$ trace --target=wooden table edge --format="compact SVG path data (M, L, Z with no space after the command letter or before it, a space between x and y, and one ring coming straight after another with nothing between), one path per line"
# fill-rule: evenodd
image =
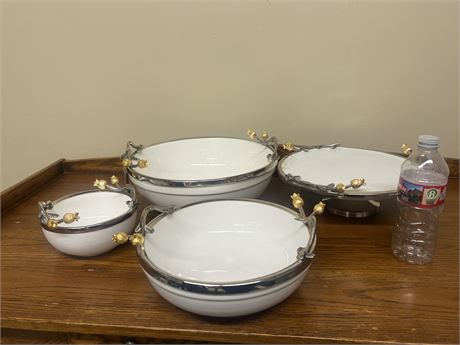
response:
M261 343L271 344L278 343L283 344L294 343L327 344L337 343L344 344L401 344L397 341L385 341L369 339L357 339L334 337L315 337L283 335L274 335L259 333L241 333L214 331L189 330L173 328L151 328L127 326L120 326L84 323L74 324L70 324L59 322L45 321L33 319L17 319L1 318L1 327L7 329L50 332L57 332L57 328L60 333L75 333L91 335L116 336L120 336L120 329L122 330L125 337L141 337L174 340L184 340L229 343L248 343L246 344ZM407 345L423 345L423 343L404 343Z

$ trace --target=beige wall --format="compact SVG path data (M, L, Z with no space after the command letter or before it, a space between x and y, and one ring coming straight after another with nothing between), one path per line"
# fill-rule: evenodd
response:
M59 158L75 159L80 158L114 156L121 153L127 140L147 144L173 138L210 135L244 136L247 128L267 129L283 141L289 139L300 144L340 142L345 145L383 150L398 151L402 142L414 143L419 133L432 133L441 136L443 155L458 158L459 86L458 6L455 1L409 2L386 1L340 2L190 2L97 2L84 1L53 3L3 1L2 80L2 190Z

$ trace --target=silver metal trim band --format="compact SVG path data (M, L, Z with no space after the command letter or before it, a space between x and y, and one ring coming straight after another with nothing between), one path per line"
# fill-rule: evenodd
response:
M182 196L187 197L192 196L200 196L200 197L217 195L219 194L223 194L223 192L208 193L203 194L203 193L198 194L174 193L170 193L155 191L148 189L143 186L135 185L135 188L140 189L147 192L163 195L170 196ZM272 177L271 172L269 171L256 177L261 177L265 174L267 175L264 179L259 182L256 183L251 185L236 189L233 189L229 192L236 192L244 190L250 187L251 188L267 182L267 180L271 179ZM178 190L179 192L182 190Z

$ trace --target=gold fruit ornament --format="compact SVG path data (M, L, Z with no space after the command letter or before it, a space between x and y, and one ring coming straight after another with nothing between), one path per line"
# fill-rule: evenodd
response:
M294 150L294 146L292 142L287 142L282 145L282 146L284 150L288 151L292 151Z
M131 166L132 162L130 159L123 159L121 163L123 167L127 168L127 167Z
M344 192L346 188L344 184L343 183L339 183L335 186L335 190L340 193L343 193Z
M126 233L120 232L115 234L112 237L112 241L118 244L122 244L127 242L129 237L128 236Z
M104 180L100 180L96 179L94 182L93 186L98 188L102 190L105 190L106 188L107 182Z
M262 134L263 135L261 135L263 140L267 140L269 136L267 131L263 131Z
M324 212L326 205L322 202L320 202L314 206L313 211L316 215L320 215L320 214L324 213Z
M80 218L78 213L66 213L63 217L63 222L67 224L69 224L75 221L78 221Z
M364 185L365 185L365 179L363 178L359 179L355 179L351 180L350 184L353 189L356 189Z
M55 219L49 219L47 222L47 226L52 229L54 229L58 227L58 221Z
M297 209L299 209L304 206L304 201L298 193L293 193L291 196L292 201L292 205Z
M114 174L111 178L111 183L112 185L116 185L119 184L119 180Z
M403 153L405 156L409 156L412 152L412 148L410 148L407 144L403 144L401 147L402 151L403 149Z
M130 236L130 240L132 245L135 246L140 244L141 246L144 242L144 238L143 235L139 233L135 233L134 235Z
M247 132L247 134L250 139L254 139L256 136L257 135L255 131L251 129L250 128Z
M139 160L138 163L139 168L146 168L148 164L147 160Z

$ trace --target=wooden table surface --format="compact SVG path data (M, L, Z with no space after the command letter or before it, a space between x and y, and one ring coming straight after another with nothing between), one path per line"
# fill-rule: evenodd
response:
M20 330L61 332L169 339L196 341L263 343L292 342L311 343L455 343L459 343L459 216L458 179L450 179L445 210L440 221L438 245L434 263L424 266L415 266L398 261L392 255L390 249L391 233L395 222L396 208L394 201L385 202L379 215L367 219L351 220L326 213L318 218L318 242L315 261L299 289L284 302L268 310L250 316L228 319L219 319L199 316L181 310L162 299L149 284L140 267L133 247L125 245L99 257L80 259L59 253L48 244L40 229L37 218L37 201L42 200L53 200L63 195L89 188L94 178L102 175L80 172L62 174L43 186L40 191L2 215L1 249L1 317L4 334L13 329ZM289 206L292 189L281 183L276 176L262 198ZM317 198L304 192L302 196L313 204Z

